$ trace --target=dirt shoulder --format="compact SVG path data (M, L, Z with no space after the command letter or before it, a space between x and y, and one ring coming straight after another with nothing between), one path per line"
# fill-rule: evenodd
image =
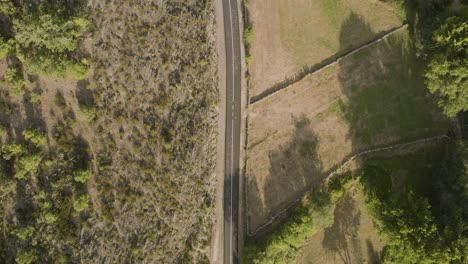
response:
M225 164L224 160L225 156L225 120L226 98L226 74L225 49L224 28L224 24L222 0L215 0L214 2L216 21L216 45L218 64L218 77L219 81L218 85L219 89L218 120L218 137L217 148L216 177L217 183L216 187L215 218L215 222L213 232L213 240L211 258L211 263L222 263L224 250L223 245L223 226L224 222L223 201L224 197L223 193L224 185L224 178Z

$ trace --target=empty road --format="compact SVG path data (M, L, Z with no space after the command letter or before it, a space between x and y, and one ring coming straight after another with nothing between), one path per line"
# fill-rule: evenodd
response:
M240 171L239 167L240 153L241 101L241 67L240 44L238 7L237 0L223 0L223 8L226 62L226 103L225 146L225 167L224 190L224 264L239 263L239 227L239 189L240 191L239 183Z

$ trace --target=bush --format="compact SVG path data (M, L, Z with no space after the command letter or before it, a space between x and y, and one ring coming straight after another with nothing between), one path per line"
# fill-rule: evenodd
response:
M80 183L86 183L89 178L90 178L91 174L92 173L88 170L83 170L75 173L74 177L74 181Z
M17 69L8 68L5 75L5 80L12 85L10 91L11 95L16 96L21 96L24 94L26 86L29 86L29 82L23 79L21 75Z
M41 96L40 94L35 92L31 92L29 95L29 99L30 103L34 104L32 105L37 105L41 103Z
M42 145L47 142L47 135L45 132L34 129L29 129L22 132L22 134L26 140L32 143L36 146L38 147Z
M6 41L2 38L0 36L0 60L2 60L4 59L10 54L14 51L14 41L12 40Z
M80 105L80 116L87 121L91 123L91 122L95 121L97 115L96 112L96 108L93 106L89 106L81 104Z
M24 153L25 151L24 147L22 145L14 144L5 144L0 146L0 152L1 154L3 159L8 160L9 160L14 156L18 156Z
M42 160L42 157L38 154L34 154L36 155L29 155L24 157L20 157L20 158L15 164L16 173L14 177L17 179L23 179L28 175L35 175L37 174L39 170L39 166Z
M74 201L73 206L75 211L80 212L88 208L89 199L87 195L81 195L78 199Z
M37 258L37 254L35 251L31 250L26 251L20 250L15 260L17 264L31 264L36 262L38 257Z

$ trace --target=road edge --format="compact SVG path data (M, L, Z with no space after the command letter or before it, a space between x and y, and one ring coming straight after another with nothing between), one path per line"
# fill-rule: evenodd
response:
M238 247L240 263L242 263L242 259L244 244L244 239L246 231L244 223L245 217L245 199L244 184L246 175L245 174L246 157L247 153L246 148L247 131L248 110L249 104L248 102L249 98L247 80L246 75L248 71L248 66L246 63L246 57L244 41L244 19L243 0L236 0L237 2L238 13L239 33L241 64L241 109L240 142L241 148L239 154L240 159L239 164L240 171L239 172L239 217L238 221L239 225L238 228L239 232L238 243Z
M224 204L224 181L225 165L224 161L225 151L225 128L226 92L226 73L224 24L223 5L222 0L214 0L213 2L215 19L216 37L216 44L217 62L219 100L218 109L218 129L217 148L216 177L215 212L216 219L213 228L213 235L210 259L210 263L222 263L224 255L224 247L223 243L224 235L224 212L223 208Z

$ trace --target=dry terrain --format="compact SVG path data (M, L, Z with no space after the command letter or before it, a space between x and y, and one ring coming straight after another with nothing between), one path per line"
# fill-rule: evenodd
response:
M247 195L249 232L253 232L273 215L295 199L305 190L318 183L325 176L348 157L359 152L380 146L384 146L442 134L446 131L448 123L439 112L425 90L421 75L421 67L416 63L406 30L401 30L382 41L358 52L250 106L247 177ZM362 21L363 28L368 26Z
M403 23L401 17L392 5L379 1L357 0L342 0L338 1L324 0L293 0L289 1L277 0L268 1L256 0L250 0L248 5L254 34L250 51L252 55L251 63L249 67L251 75L252 88L250 92L251 96L255 96L263 92L286 78L294 75L305 67L312 66L332 56L359 46L367 42L383 32L399 26ZM362 21L369 25L371 31L362 26ZM346 31L342 29L343 24L347 25Z
M334 221L332 226L321 230L309 239L300 250L295 263L306 264L357 263L375 263L379 261L382 249L385 243L379 236L377 231L367 210L363 194L359 187L354 186L347 190L343 198L337 203L334 213Z
M84 36L79 36L77 54L65 55L86 57L89 64L88 77L78 81L67 75L52 78L27 72L12 52L0 64L0 218L0 263L60 263L208 263L214 219L214 207L216 180L215 173L218 121L218 88L213 1L118 1L90 0L86 1L60 1L78 7L90 23ZM21 96L12 94L14 82L8 80L7 67L18 69L18 79L25 82ZM35 134L29 140L24 131L32 129ZM30 1L10 1L20 7ZM53 4L47 11L56 14ZM59 26L45 24L54 30Z

